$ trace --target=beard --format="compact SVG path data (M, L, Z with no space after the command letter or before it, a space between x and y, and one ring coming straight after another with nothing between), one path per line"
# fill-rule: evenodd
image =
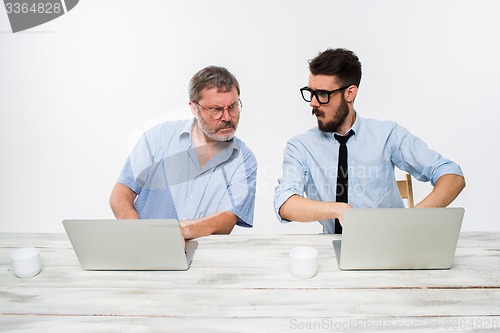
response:
M318 121L318 128L323 132L337 132L341 125L343 124L349 113L349 110L347 102L343 96L341 96L341 102L334 117L334 119L327 122L323 122L318 118L317 123ZM312 114L316 116L325 116L325 112L313 107Z
M211 130L208 125L204 120L198 112L196 119L204 135L212 141L219 142L223 142L230 141L234 136L238 124L231 121L225 122L227 121L221 121L215 129ZM225 128L231 128L233 129L232 133L224 134L219 134L218 131Z

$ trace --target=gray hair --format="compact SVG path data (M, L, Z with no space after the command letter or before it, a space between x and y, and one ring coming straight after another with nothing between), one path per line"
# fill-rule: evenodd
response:
M231 91L231 90L235 85L239 97L240 93L240 89L239 84L234 75L229 72L226 68L215 66L208 66L197 72L191 79L189 85L189 95L190 101L198 102L201 97L201 91L205 89L217 88L218 92L222 93Z

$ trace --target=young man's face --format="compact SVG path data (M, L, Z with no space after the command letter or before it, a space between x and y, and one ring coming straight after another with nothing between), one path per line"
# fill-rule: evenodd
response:
M324 132L339 132L339 128L343 125L349 113L349 108L346 100L344 96L344 90L337 91L329 96L329 102L326 104L321 104L314 95L312 98L310 104L312 108L312 114L316 116L319 129ZM310 74L309 77L308 87L312 90L321 90L330 91L342 88L337 82L335 76L323 75L314 75Z

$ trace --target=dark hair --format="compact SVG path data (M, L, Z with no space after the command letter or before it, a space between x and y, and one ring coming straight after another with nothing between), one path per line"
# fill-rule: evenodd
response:
M325 51L320 53L314 58L309 61L309 68L312 75L335 75L339 84L342 86L354 85L358 87L361 81L362 69L361 63L355 53L346 49L339 48L337 49L328 49Z
M217 88L219 92L229 92L235 85L239 97L240 93L240 89L239 84L234 75L229 72L226 68L215 66L208 66L197 72L191 79L189 85L189 95L190 101L198 102L201 97L200 95L202 90L206 88Z

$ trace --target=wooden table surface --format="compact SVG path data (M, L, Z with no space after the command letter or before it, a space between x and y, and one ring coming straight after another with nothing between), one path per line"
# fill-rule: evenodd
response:
M201 238L190 269L186 271L85 271L81 269L70 243L65 234L5 234L0 234L0 332L243 332L400 331L413 332L500 331L500 233L461 233L453 266L450 270L358 271L339 271L332 244L337 235L245 235L213 236ZM313 246L319 251L319 266L317 275L307 280L294 279L288 271L288 250L297 245ZM8 254L20 247L37 247L41 249L43 266L39 276L27 279L18 279L11 271Z

